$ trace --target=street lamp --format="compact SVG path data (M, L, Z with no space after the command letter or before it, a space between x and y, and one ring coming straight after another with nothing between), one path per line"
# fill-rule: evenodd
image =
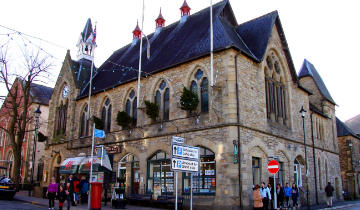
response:
M308 172L307 155L306 139L305 126L305 115L307 111L302 106L300 111L299 112L302 118L303 130L304 139L305 161L306 177L306 195L307 209L310 209L309 202L309 197L308 176Z
M35 122L35 133L33 145L32 163L31 174L31 187L29 191L29 197L31 194L31 189L33 188L34 182L34 176L35 160L36 148L37 138L39 126L39 120L41 113L40 109L40 105L39 104L37 108L34 112Z

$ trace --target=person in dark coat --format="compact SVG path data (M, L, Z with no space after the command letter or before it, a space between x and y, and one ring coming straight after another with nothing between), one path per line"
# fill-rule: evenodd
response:
M68 205L67 209L69 210L71 205L75 205L74 198L74 189L73 176L70 174L68 178L65 183L65 190L67 197L67 201Z
M80 184L81 201L82 204L87 203L88 199L88 197L89 183L86 178L87 177L82 177Z
M62 210L63 209L63 205L65 201L67 198L67 196L63 185L60 185L59 187L58 194L59 206L59 210Z
M332 207L332 200L334 188L332 187L330 182L327 183L329 184L325 187L326 197L327 205L328 207Z
M279 184L277 184L276 192L277 196L277 207L281 209L283 207L284 195L284 191L283 187Z
M292 185L291 191L291 195L293 203L293 206L291 207L296 207L294 208L298 209L298 204L299 190L296 184L294 182Z

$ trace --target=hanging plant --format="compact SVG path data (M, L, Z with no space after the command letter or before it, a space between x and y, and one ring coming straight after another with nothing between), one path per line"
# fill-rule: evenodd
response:
M159 115L159 106L155 103L153 103L149 101L145 101L146 109L146 113L151 120L152 118L153 122L154 120L155 122Z
M117 114L117 116L116 121L119 126L122 126L123 129L129 128L132 121L132 119L127 112L121 111L120 113L120 110Z
M43 134L44 133L39 132L38 135L38 142L44 142L49 138Z
M180 108L183 110L189 111L191 113L196 110L199 103L198 97L197 94L190 90L185 87L184 86L182 94L180 98Z
M95 128L102 130L104 129L104 121L101 119L95 116L94 115L93 120L95 124Z

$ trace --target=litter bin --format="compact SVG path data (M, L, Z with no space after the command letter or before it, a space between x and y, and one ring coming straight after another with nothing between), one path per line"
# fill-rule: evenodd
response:
M93 210L101 210L101 199L102 187L102 183L94 182L92 183L91 184L91 200L90 209Z

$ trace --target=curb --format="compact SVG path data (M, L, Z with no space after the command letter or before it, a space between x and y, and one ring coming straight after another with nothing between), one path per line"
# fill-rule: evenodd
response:
M350 204L341 206L337 206L328 208L323 208L319 210L337 209L347 208L350 207L356 206L360 203L354 203L356 204Z
M21 202L30 203L30 204L43 207L43 206L47 207L47 205L33 201L30 201L28 200L15 197L14 196L14 200L21 201Z

